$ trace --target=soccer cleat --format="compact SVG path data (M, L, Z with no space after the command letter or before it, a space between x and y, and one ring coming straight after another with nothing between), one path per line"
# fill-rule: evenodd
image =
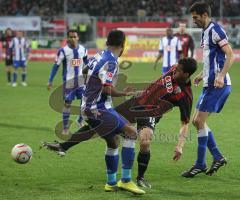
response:
M117 184L118 188L131 192L134 194L136 194L140 195L145 194L145 191L138 188L136 184L132 181L128 182L125 183L120 180L119 180Z
M136 180L138 186L146 188L151 188L151 184L145 179L142 177L138 178L138 176Z
M47 142L43 142L42 145L42 147L44 147L49 150L54 151L60 156L64 156L66 155L66 151L63 149L58 141L56 141L52 143Z
M79 128L83 127L85 125L85 121L83 120L82 116L79 116L76 118L76 122Z
M106 184L104 188L105 191L108 192L114 192L118 190L118 186L116 185L112 185Z
M207 170L206 175L212 176L213 173L217 172L219 168L227 164L227 162L226 158L223 157L219 160L214 160L209 170Z
M12 87L16 87L17 85L17 83L15 81L13 84L12 82Z
M194 165L190 168L190 169L182 173L182 176L186 178L192 178L196 175L200 173L205 173L207 170L206 166L205 168L199 168Z
M21 86L27 86L27 83L25 82L20 83L23 85Z

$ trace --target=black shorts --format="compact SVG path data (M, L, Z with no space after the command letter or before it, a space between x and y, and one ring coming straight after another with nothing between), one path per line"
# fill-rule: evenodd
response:
M138 118L137 121L137 130L140 130L147 127L153 130L154 132L156 124L159 122L162 116L158 117L154 117L142 118Z
M13 61L11 57L10 59L5 59L5 65L8 66L12 66L13 65Z

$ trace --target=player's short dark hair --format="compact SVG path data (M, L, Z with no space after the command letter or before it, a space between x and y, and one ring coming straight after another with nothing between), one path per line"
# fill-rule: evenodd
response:
M125 42L125 35L123 31L117 30L114 30L110 31L107 37L106 45L109 46L123 46Z
M11 31L13 30L9 27L4 30L7 31L9 30Z
M207 13L210 18L211 16L211 9L209 5L210 4L208 4L204 2L195 2L190 8L190 12L193 13L191 12L195 12L199 15L204 15L202 14Z
M190 76L197 70L197 61L193 58L187 57L189 58L183 58L178 61L178 64L182 65L184 67L182 68L184 73L189 73L189 77Z
M68 37L70 33L77 33L78 36L78 31L73 29L71 29L67 31L67 35Z

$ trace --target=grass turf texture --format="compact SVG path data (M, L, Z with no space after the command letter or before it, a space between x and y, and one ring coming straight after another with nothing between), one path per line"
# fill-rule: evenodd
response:
M238 90L240 88L239 77L240 72L239 63L235 63L230 72L233 85L233 91L221 114L211 116L209 122L219 146L224 155L228 158L229 164L212 177L201 174L192 179L185 179L180 176L181 172L190 167L195 162L197 142L195 128L190 125L190 135L185 145L184 152L181 160L177 162L172 161L173 152L180 125L179 112L177 108L165 116L157 126L151 149L152 156L146 178L152 183L152 188L143 196L139 197L123 191L112 193L105 193L103 190L106 179L104 158L105 146L104 142L98 138L77 146L70 150L64 159L51 152L44 150L39 150L40 141L46 140L50 141L57 139L53 133L54 127L61 119L61 115L50 108L48 102L50 92L45 89L52 63L43 62L29 62L27 82L30 86L26 87L19 86L15 88L6 85L4 67L1 62L0 91L1 96L0 111L0 131L1 135L0 144L0 199L6 200L11 199L59 200L108 199L114 200L119 199L185 199L240 199L239 156L239 102L240 96ZM151 81L159 76L160 70L152 71L152 64L135 64L131 68L122 72L127 74L129 81L136 82ZM11 148L16 144L23 142L31 146L34 152L31 162L24 165L17 164L10 157ZM201 88L194 88L194 106L199 95ZM61 83L61 76L59 72L54 82L55 87ZM136 178L137 166L135 161L132 177ZM212 161L208 152L207 159L208 167ZM20 81L21 76L17 76ZM138 150L137 144L136 155ZM75 120L75 116L71 119Z

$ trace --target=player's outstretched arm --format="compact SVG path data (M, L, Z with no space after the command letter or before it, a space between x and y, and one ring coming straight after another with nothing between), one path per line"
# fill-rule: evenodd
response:
M189 123L182 122L181 127L179 133L178 143L177 144L175 148L174 153L173 160L177 161L178 160L180 159L183 152L183 149L186 137L187 137L188 131Z
M154 69L155 71L157 66L159 60L160 60L162 56L162 52L160 50L158 56L159 57L157 57L153 67Z
M59 67L60 66L55 63L52 68L49 79L47 87L47 88L49 91L52 87L52 83L55 76L58 70Z
M104 93L113 97L117 97L128 96L134 95L136 90L134 89L136 88L131 87L127 87L122 91L117 90L117 89L112 86L104 86L103 89L103 93Z

